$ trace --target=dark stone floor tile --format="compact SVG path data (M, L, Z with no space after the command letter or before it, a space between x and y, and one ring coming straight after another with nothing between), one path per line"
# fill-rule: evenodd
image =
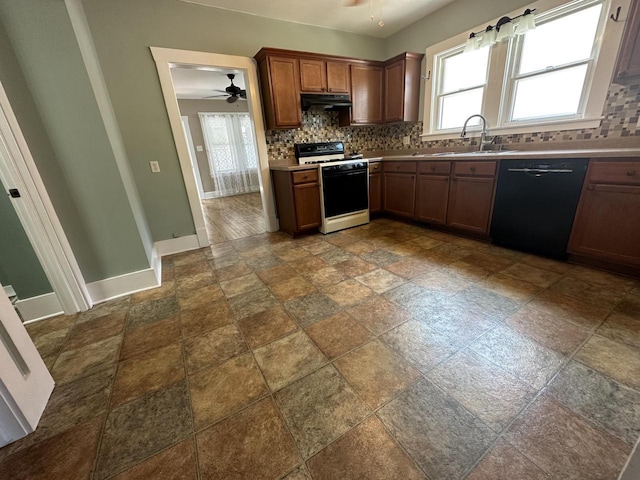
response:
M206 306L207 306L224 298L224 294L221 288L216 284L206 286L178 293L177 299L179 304L180 311L195 309Z
M523 263L517 263L502 271L505 274L530 283L542 288L546 288L558 281L562 276L561 274L545 269Z
M596 333L608 338L640 349L640 314L629 315L616 311L614 311L598 329Z
M380 267L384 267L387 265L400 261L403 257L399 255L384 249L380 249L362 255L361 257L366 261L373 264L377 265Z
M297 324L291 319L282 306L277 306L269 309L241 319L237 321L238 327L244 336L251 349L255 348L282 337L294 331L298 328Z
M25 325L25 327L31 338L34 339L42 335L46 335L46 334L61 330L68 332L71 327L77 322L77 315L61 315L59 316L30 323Z
M339 356L361 345L372 338L372 334L362 326L351 316L345 312L341 312L333 316L315 323L305 329L307 333L320 349L330 360Z
M71 329L63 347L63 351L74 350L119 334L123 331L125 325L126 315L127 311L120 311L89 321L77 324Z
M640 350L621 343L615 342L599 335L593 335L575 355L575 359L637 390L640 390Z
M90 478L95 458L104 417L100 416L89 421L78 425L60 434L24 449L10 456L0 464L0 478L15 480L82 480Z
M116 476L113 480L148 480L152 479L173 480L195 480L197 477L197 467L195 453L194 443L193 439L187 439L172 447L152 457Z
M190 396L194 418L195 429L199 430L257 400L269 392L250 352L234 358L220 365L202 370L192 376L189 380Z
M166 389L154 392L113 409L108 415L98 456L95 478L100 480L127 469L150 456L189 436L192 430L187 389L185 382L180 382Z
M478 466L473 469L467 480L551 480L551 477L512 447L507 442L501 442L488 454L484 457Z
M182 336L189 337L227 325L233 322L235 316L228 301L224 299L222 299L194 309L181 311L180 316L180 322L182 329Z
M349 314L353 316L357 321L375 335L378 335L411 319L412 317L407 310L391 302L380 296L375 296L348 310Z
M307 458L350 429L357 424L369 414L369 410L333 366L329 365L275 393L275 399L303 456Z
M178 317L172 317L127 331L124 336L124 338L120 353L120 359L123 360L167 345L177 340L180 336L180 323Z
M299 330L287 336L255 350L254 354L257 362L271 390L276 391L295 380L316 370L326 362L326 359L303 330Z
M507 440L536 464L549 473L552 478L560 478L574 480L595 480L616 479L632 449L622 441L592 426L581 418L548 398L540 397L511 425L505 436Z
M186 355L186 362L188 373L191 374L200 369L208 366L212 366L223 362L230 358L246 351L247 347L240 333L235 324L230 324L207 333L185 339L184 344Z
M564 295L550 290L546 290L525 306L530 309L529 313L549 322L555 321L556 319L565 321L587 329L592 330L599 326L605 318L609 315L610 309L599 305L594 305L569 296Z
M109 367L117 362L119 349L122 341L122 336L114 336L98 342L90 344L75 350L65 351L59 355L52 369L52 375L55 381L60 384L89 375Z
M229 303L237 318L240 319L261 312L278 305L279 303L266 286L265 286L237 296L230 299Z
M176 282L177 286L177 293L182 294L185 292L207 286L212 285L216 282L217 278L211 270L207 269L206 271L185 277L178 278Z
M495 431L499 432L508 425L515 416L533 399L535 392L512 376L481 357L471 352L464 351L455 355L432 371L427 375L431 380Z
M511 374L536 390L542 388L560 368L565 361L562 355L504 327L497 327L481 337L471 345L471 349Z
M203 480L213 479L226 480L243 480L249 478L259 480L279 479L301 462L292 439L281 419L271 398L267 398L197 434L196 439L201 476Z
M377 414L395 438L430 478L445 479L460 478L464 472L471 468L490 446L496 436L489 428L450 397L425 380L415 385L380 410Z
M162 389L183 379L185 375L181 345L180 342L152 350L124 361L120 363L114 384L111 402L112 407L128 402L149 392Z
M129 310L127 328L130 329L173 316L179 313L179 306L176 298L173 296L162 299L150 301L135 305Z
M309 469L314 477L329 480L365 479L370 480L379 480L398 479L409 480L425 479L424 475L387 432L382 424L376 417L371 416L335 442L324 449L308 461Z
M290 301L285 303L285 308L289 314L293 317L302 328L304 328L318 321L331 316L337 313L341 310L340 306L332 300L328 298L320 292L316 292Z
M556 377L548 387L546 391L553 397L571 410L587 418L607 431L632 445L640 435L640 393L620 384L609 378L573 360Z
M624 292L615 287L593 284L569 276L565 276L551 287L552 291L572 297L588 304L605 308L612 309L624 298Z
M131 296L131 304L133 305L153 300L156 300L175 295L176 283L173 279L171 280L163 280L161 286L153 288L136 293Z
M454 297L453 301L457 302L460 306L476 313L487 315L492 318L499 319L503 319L514 313L520 305L519 302L474 285L466 289Z
M32 339L37 350L42 357L57 356L64 344L69 332L69 328L66 328L44 333Z
M412 367L408 363L377 340L374 340L335 361L335 366L359 395L372 410L379 408L421 378L419 372Z
M131 306L131 297L129 296L119 298L101 303L84 312L78 313L76 323L80 323L92 320L102 316L121 311L128 311Z
M61 433L106 412L108 408L116 367L112 366L87 377L61 385L56 385L35 431L27 436L0 449L0 463L7 456L41 441Z

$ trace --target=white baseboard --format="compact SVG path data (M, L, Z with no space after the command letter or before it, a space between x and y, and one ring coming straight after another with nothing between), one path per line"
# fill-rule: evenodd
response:
M138 271L86 284L87 288L94 304L100 303L115 298L141 291L160 286L160 282L157 277L155 268L150 268Z
M169 239L155 242L154 246L160 257L164 256L200 248L199 240L197 235L190 235L188 236L180 237L173 239Z
M217 198L217 196L216 192L203 192L201 199L212 199Z
M64 313L63 309L56 294L53 292L50 293L17 301L15 305L19 311L22 318L25 323L44 319L59 315Z
M7 286L3 286L4 294L5 292L6 296L10 298L16 296L16 293L12 285L5 285Z

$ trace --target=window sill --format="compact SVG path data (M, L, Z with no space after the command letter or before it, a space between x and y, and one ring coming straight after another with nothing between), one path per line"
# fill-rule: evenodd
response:
M570 130L575 130L596 128L600 127L603 116L580 119L563 120L554 122L546 121L543 123L514 124L492 128L488 128L488 135L505 135L520 134ZM459 138L459 132L449 132L439 133L428 133L426 132L421 135L421 140L426 141L443 140ZM476 130L469 130L469 137L479 136L480 129Z

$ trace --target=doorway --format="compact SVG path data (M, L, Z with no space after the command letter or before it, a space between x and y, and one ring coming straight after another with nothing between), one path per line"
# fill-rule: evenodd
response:
M268 158L256 63L252 58L226 55L151 47L158 73L187 192L200 247L205 246L215 241L225 241L214 234L210 240L207 228L207 211L214 217L221 211L229 212L243 209L254 218L243 222L254 226L263 222L264 228L260 227L260 231L278 231L278 223L275 210L275 204L270 177ZM245 202L230 200L234 197L206 198L206 189L203 185L211 175L209 161L206 155L204 136L201 143L194 139L194 124L199 125L201 121L188 121L193 144L191 146L183 125L182 113L172 75L172 67L181 67L185 70L214 71L224 80L219 89L209 83L203 88L208 88L207 96L222 95L221 104L228 103L236 113L243 104L250 117L257 156L257 165L256 172L259 183L259 192L246 194L254 196ZM246 100L226 101L227 87L231 86L228 76L229 72L234 74L233 84L246 92ZM211 227L214 232L223 233L219 225L227 226L232 224L228 215L224 213L216 228L212 221ZM255 234L251 231L239 229L237 232L224 233L230 236L238 235L245 236ZM196 167L201 167L204 161L204 168L199 169L201 183L199 188ZM217 204L217 208L210 208L205 203ZM202 153L197 147L202 146ZM262 219L259 223L256 218Z
M171 64L170 69L173 86L181 116L182 125L205 222L209 243L218 243L266 232L266 228L260 193L260 179L258 171L258 155L254 125L248 106L245 76L243 70L187 64Z

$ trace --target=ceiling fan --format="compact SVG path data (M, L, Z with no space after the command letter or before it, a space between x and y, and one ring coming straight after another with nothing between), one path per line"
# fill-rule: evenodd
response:
M226 101L229 103L235 103L239 98L246 99L246 90L234 85L233 81L235 77L235 74L229 73L226 77L230 79L231 84L224 89L226 90L220 90L216 89L215 91L222 92L222 95L214 95L205 98L227 97Z

